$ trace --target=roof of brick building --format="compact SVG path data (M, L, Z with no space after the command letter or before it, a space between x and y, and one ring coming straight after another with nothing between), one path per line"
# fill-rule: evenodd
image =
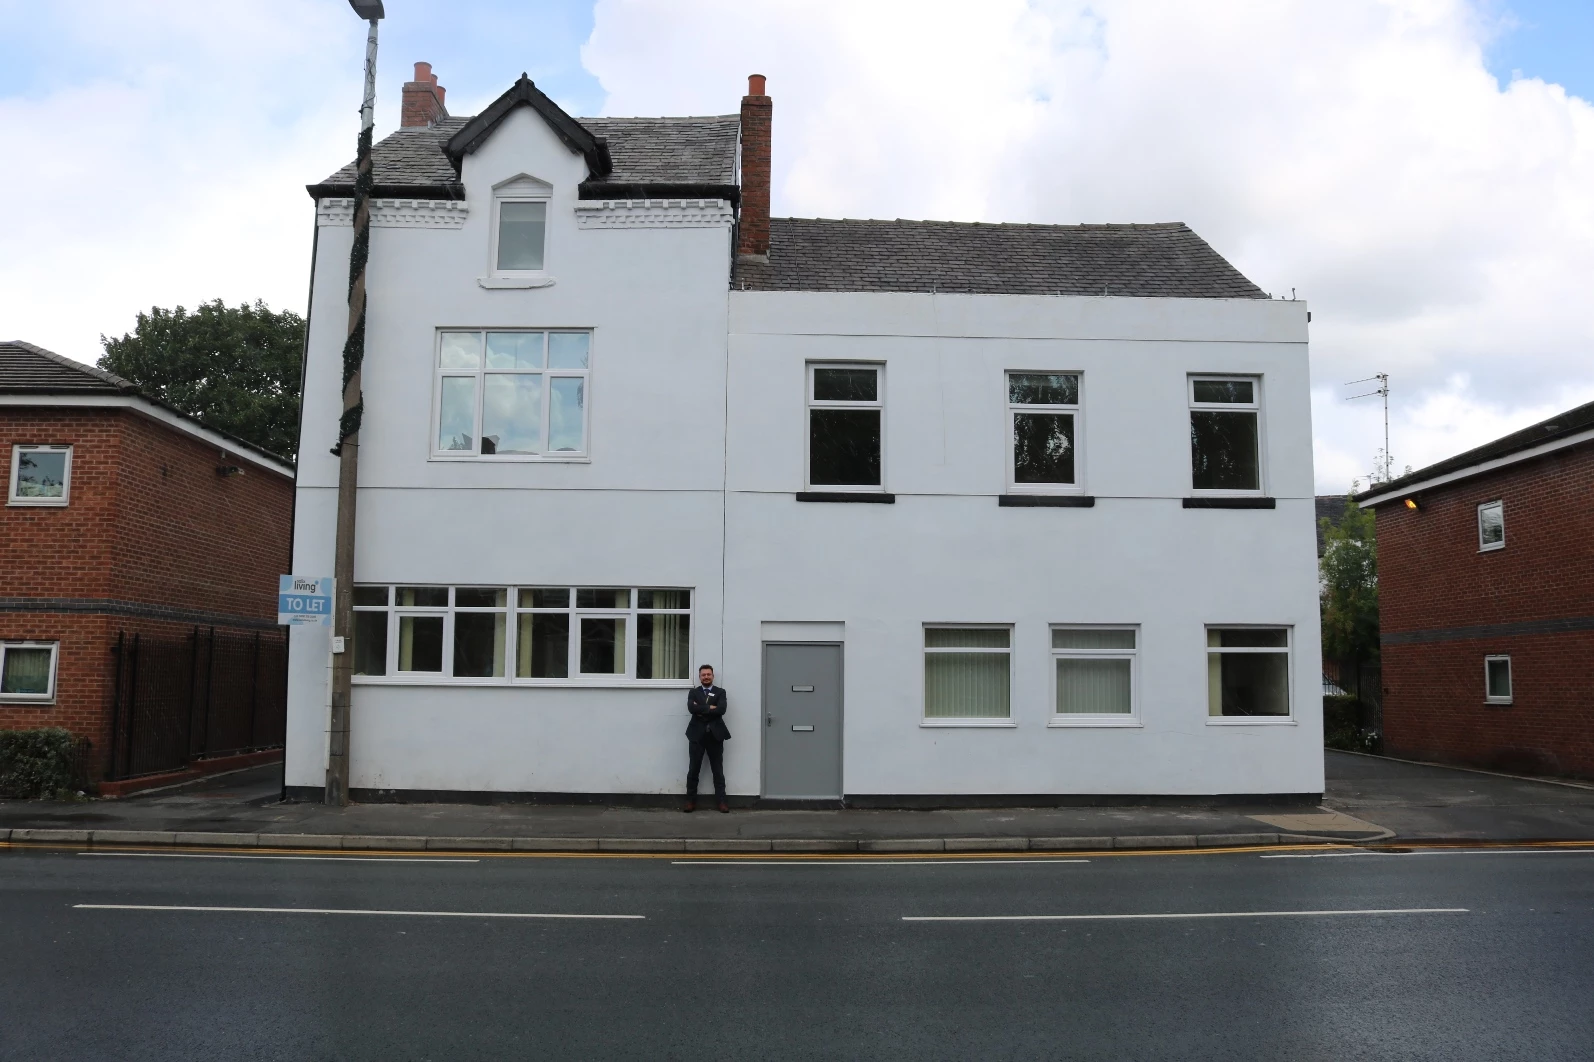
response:
M1356 496L1358 501L1399 493L1407 487L1477 466L1577 434L1594 430L1594 402L1589 402L1475 448L1404 475L1393 480L1377 484Z
M733 281L735 289L765 291L896 292L1262 299L1268 296L1183 223L1052 225L772 218L768 262L738 260Z
M77 362L25 341L0 341L0 394L28 394L137 393L137 388L131 382L97 367Z

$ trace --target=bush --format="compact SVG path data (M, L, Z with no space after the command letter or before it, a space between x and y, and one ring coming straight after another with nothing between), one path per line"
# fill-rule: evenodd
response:
M1370 714L1359 698L1352 695L1323 697L1324 743L1327 748L1363 752L1377 751L1378 735L1366 722Z
M70 794L81 786L81 757L77 742L68 731L59 727L21 731L0 731L0 797L31 799Z

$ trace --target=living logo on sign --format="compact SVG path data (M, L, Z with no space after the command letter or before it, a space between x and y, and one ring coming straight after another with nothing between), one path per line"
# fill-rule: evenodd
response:
M329 577L312 577L281 575L279 579L278 625L331 625L334 580Z

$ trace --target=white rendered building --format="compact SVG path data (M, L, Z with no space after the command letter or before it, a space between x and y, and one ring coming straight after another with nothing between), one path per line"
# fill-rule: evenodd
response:
M449 118L422 74L406 90L406 126L377 144L358 508L351 782L357 800L495 793L506 799L661 799L681 793L687 768L685 692L705 661L731 695L726 766L731 797L928 805L991 798L1020 803L1101 797L1320 794L1323 782L1306 305L1269 299L1183 224L1056 226L769 219L770 102L756 77L738 116L572 120L523 79L476 119ZM340 388L353 167L313 187L319 221L299 472L294 572L332 571ZM317 797L325 781L330 632L293 629L286 780L292 794Z

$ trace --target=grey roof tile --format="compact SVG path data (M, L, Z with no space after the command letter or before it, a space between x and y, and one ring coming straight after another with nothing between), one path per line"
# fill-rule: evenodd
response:
M0 394L28 394L137 393L137 388L127 380L94 366L85 365L21 340L0 341Z
M1218 298L1264 298L1268 297L1183 223L1066 225L984 224L980 223L773 218L768 263L739 259L733 277L734 288L763 291L905 292Z
M614 169L604 182L589 182L589 188L617 185L733 185L740 120L738 115L700 117L626 118L589 118L576 120L595 136L606 139ZM470 121L470 117L450 117L430 127L400 128L373 145L373 181L380 195L402 196L406 189L435 197L451 186L457 196L459 178L443 149L449 139ZM350 195L356 167L351 162L312 188L312 195Z

